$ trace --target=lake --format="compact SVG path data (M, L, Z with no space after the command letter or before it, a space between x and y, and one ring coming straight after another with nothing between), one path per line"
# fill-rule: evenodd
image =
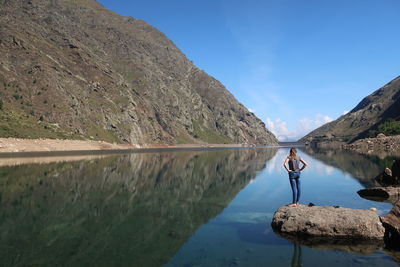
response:
M349 246L299 245L280 237L273 232L270 225L274 212L281 206L291 202L291 191L287 175L282 165L289 148L252 148L241 149L162 151L113 155L69 156L25 158L0 158L0 266L240 266L399 266L395 259L400 260L398 253L366 246ZM385 215L391 208L391 204L366 200L357 195L357 190L375 185L373 178L392 162L393 158L380 159L347 151L323 151L303 150L298 153L310 164L302 173L302 195L299 203L368 209L376 208L379 215Z

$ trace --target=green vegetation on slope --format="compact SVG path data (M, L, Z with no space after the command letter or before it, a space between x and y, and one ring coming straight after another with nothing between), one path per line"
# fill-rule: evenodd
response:
M194 138L198 138L212 144L227 144L234 143L231 139L225 136L221 135L216 132L209 129L203 126L202 121L194 121L193 124L194 131L193 136Z
M0 137L4 137L6 138L10 137L19 138L41 138L64 139L84 139L81 135L73 133L68 133L59 128L56 124L52 124L45 122L42 120L38 120L33 116L25 113L21 111L13 110L8 109L1 104L0 113Z
M390 118L383 122L384 123L379 124L376 130L370 130L368 134L370 138L371 137L376 137L377 134L382 133L388 136L396 135L400 135L400 121L397 121L392 118Z
M400 133L399 122L394 122L400 120L400 77L397 77L382 87L366 97L353 109L349 112L335 120L324 125L314 130L299 141L325 142L323 141L338 141L350 143L367 137L375 137L377 133L381 132L387 135L394 135ZM395 119L390 121L390 118Z

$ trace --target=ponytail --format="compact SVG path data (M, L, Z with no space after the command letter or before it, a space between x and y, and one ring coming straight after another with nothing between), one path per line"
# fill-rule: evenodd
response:
M290 149L290 152L289 157L292 158L296 158L297 156L297 149L293 147Z

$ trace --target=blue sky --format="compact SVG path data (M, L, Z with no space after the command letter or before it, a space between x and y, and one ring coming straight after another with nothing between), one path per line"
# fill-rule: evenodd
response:
M355 107L363 98L399 75L400 49L400 0L394 0L206 0L98 0L101 4L119 14L141 19L156 27L172 40L183 53L199 67L223 83L236 98L266 123L268 128L274 132L280 140L296 140L323 123L336 118Z

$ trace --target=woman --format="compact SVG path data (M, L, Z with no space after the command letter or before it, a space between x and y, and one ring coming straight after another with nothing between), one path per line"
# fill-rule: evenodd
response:
M293 196L293 200L291 204L287 205L290 207L297 206L300 196L300 175L302 170L308 165L306 161L305 161L297 155L297 150L293 146L290 150L289 156L285 158L284 164L284 168L288 171L290 184L292 189ZM300 163L300 161L303 165L301 168L299 167Z

